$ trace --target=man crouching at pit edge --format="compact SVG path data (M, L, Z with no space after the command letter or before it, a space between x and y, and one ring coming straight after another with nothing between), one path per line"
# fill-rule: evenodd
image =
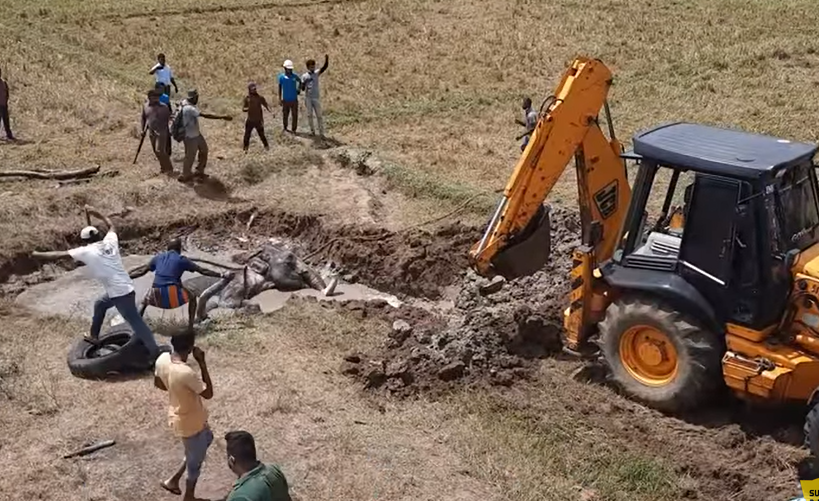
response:
M182 254L182 244L180 239L174 238L167 243L167 250L154 256L148 264L132 270L129 275L132 279L144 276L149 270L155 273L152 287L145 296L140 307L140 315L144 314L148 305L163 309L174 309L187 304L189 313L188 332L193 332L197 306L197 297L182 285L182 275L186 272L195 272L207 276L219 278L224 278L230 275L229 273L219 273L199 266Z

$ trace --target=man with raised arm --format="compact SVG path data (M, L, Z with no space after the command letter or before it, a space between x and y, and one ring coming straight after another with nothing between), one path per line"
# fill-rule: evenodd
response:
M191 333L172 337L173 352L161 354L156 363L154 384L156 388L168 392L169 400L168 419L174 435L181 440L184 451L184 459L174 474L160 484L162 488L176 495L182 494L179 484L183 474L187 472L183 501L194 501L196 485L209 447L213 440L213 434L208 424L208 413L204 405L203 399L208 400L213 397L213 386L203 351L194 345L195 336ZM201 377L187 364L191 354L201 370Z
M135 335L148 349L151 362L155 361L160 352L151 330L140 315L136 303L133 282L122 263L116 229L110 219L91 206L86 205L85 209L88 214L104 222L108 229L104 236L95 226L88 226L82 229L80 236L85 245L67 251L33 252L32 257L53 260L71 258L86 265L91 275L101 283L106 291L95 301L92 322L88 339L92 344L97 342L107 310L114 307L131 327Z

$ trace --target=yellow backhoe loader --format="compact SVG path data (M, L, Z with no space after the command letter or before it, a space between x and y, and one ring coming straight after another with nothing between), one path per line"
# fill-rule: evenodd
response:
M600 60L577 58L563 76L554 95L541 106L539 120L481 240L470 251L471 264L482 276L518 277L541 269L549 258L550 230L548 207L543 204L564 170L574 159L582 230L581 245L572 253L571 288L564 316L564 348L577 354L593 353L604 360L614 381L631 397L662 411L674 412L698 407L726 386L743 399L773 403L804 402L809 406L805 427L806 444L814 455L819 454L819 246L819 207L814 145L735 130L690 123L666 123L639 133L632 139L633 151L624 152L613 131L607 96L613 79L610 71ZM679 181L689 178L681 205L672 206ZM649 203L662 195L655 220L649 220ZM636 162L636 174L630 186L625 162ZM598 124L601 109L608 124L608 137Z

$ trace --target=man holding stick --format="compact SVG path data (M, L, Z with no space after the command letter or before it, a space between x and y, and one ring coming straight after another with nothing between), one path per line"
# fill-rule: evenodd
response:
M85 245L68 251L33 252L32 257L43 259L60 259L69 257L86 265L90 273L103 285L106 292L95 301L91 328L87 340L92 343L97 342L107 310L114 307L131 327L136 335L149 351L149 360L153 363L159 354L159 348L150 329L137 311L133 282L124 268L121 257L116 229L111 220L92 207L86 205L85 210L89 217L93 216L103 221L109 229L104 236L99 230L90 224L81 231L80 236Z

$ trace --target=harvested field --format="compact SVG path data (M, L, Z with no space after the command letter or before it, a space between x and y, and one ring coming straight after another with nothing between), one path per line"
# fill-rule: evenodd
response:
M616 78L610 101L620 139L659 122L686 119L814 141L819 44L811 34L819 6L806 0L536 1L221 0L129 1L8 0L0 3L0 67L11 88L10 119L18 142L0 141L0 171L101 167L88 181L60 185L54 180L0 179L0 427L0 495L4 499L170 500L158 485L181 453L166 424L166 396L153 388L150 376L91 382L70 376L65 361L67 351L88 328L90 311L53 317L14 301L20 293L75 269L73 262L38 263L30 252L77 246L86 202L110 213L133 209L116 220L123 255L145 255L161 250L171 235L204 252L247 252L271 238L287 238L316 269L333 262L345 282L363 284L400 301L294 298L269 315L240 314L215 320L198 342L208 354L217 395L208 404L217 438L207 457L199 496L217 500L234 481L224 462L224 431L243 427L255 434L262 459L282 465L296 500L566 500L788 499L800 492L796 472L807 454L800 448L802 409L769 411L726 400L693 416L668 417L625 399L603 383L573 377L583 363L559 352L570 250L579 242L575 175L569 168L553 194L553 262L533 276L510 282L493 295L479 292L484 281L469 270L465 253L477 239L520 152L514 138L523 94L538 102L551 92L565 65L578 53L600 58L613 69ZM182 90L199 89L203 111L234 116L234 122L207 121L201 125L210 145L209 181L192 187L160 174L147 141L136 164L131 164L139 136L139 109L153 78L146 74L159 50L166 53ZM287 57L301 70L308 56L320 61L326 52L331 60L321 88L330 140L313 141L302 115L299 135L282 133L278 106L265 118L272 150L265 153L254 135L249 153L242 153L241 98L252 79L273 106L278 68ZM67 451L107 438L117 445L79 459L60 459ZM182 143L173 143L174 169L181 169Z

